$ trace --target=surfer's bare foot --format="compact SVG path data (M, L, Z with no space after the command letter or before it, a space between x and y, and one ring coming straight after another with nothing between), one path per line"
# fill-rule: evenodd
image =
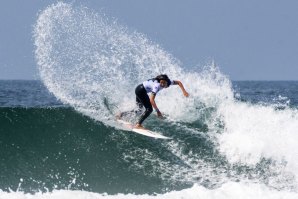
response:
M146 129L140 124L136 124L134 127L134 128L139 129Z

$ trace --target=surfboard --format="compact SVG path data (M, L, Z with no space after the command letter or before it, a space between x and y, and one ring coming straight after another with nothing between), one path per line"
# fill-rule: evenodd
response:
M163 135L157 132L152 131L147 129L142 129L132 128L135 126L129 122L123 120L117 119L117 123L118 122L130 130L130 131L143 135L154 138L165 139L172 139L169 137L163 136Z

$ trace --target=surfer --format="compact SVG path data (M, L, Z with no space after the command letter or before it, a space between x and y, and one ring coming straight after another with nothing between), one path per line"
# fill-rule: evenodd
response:
M148 80L137 86L135 90L136 98L136 102L138 107L138 111L136 112L140 112L143 107L145 107L145 112L142 113L137 123L134 128L144 129L145 128L141 125L147 117L152 113L153 109L154 108L159 118L163 118L162 114L158 108L155 101L155 98L158 92L164 88L168 88L171 85L179 85L182 91L184 96L187 97L189 96L188 92L185 89L181 81L175 80L170 80L168 76L165 74L161 74L154 78ZM122 113L118 116L118 120L119 119L126 113ZM150 96L146 93L151 93Z

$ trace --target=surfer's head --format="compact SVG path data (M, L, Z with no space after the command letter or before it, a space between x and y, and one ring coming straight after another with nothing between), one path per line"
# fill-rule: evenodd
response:
M168 86L168 82L165 80L160 80L160 86L163 88L167 88Z
M158 75L155 79L160 83L161 87L165 88L170 87L168 86L172 83L171 82L169 78L166 74L160 74L162 75Z

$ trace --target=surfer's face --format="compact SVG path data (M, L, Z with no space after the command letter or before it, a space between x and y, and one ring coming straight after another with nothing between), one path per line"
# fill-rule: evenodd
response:
M160 86L164 88L167 88L168 86L167 81L165 80L160 80Z

